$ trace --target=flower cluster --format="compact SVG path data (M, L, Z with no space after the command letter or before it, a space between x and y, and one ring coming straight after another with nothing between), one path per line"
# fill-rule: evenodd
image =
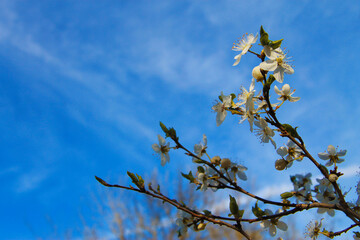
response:
M342 211L356 223L350 228L336 233L327 231L322 226L322 220L309 223L305 236L316 240L321 234L331 238L347 231L358 224L360 209L360 181L355 188L358 196L356 203L344 201L346 195L341 189L337 182L338 178L343 175L338 169L338 164L343 163L347 150L338 150L332 145L328 145L327 150L318 154L319 159L327 161L324 167L310 154L296 128L287 123L280 123L276 113L285 104L299 102L300 97L294 96L295 91L284 79L285 74L293 74L294 70L290 63L291 61L281 46L283 40L269 41L269 36L261 26L260 34L246 34L241 39L234 43L232 50L239 52L234 58L234 66L238 65L245 54L252 54L261 60L259 64L252 69L252 77L249 88L241 86L239 95L232 93L227 95L222 92L218 97L218 101L211 108L216 114L216 125L220 126L224 121L228 112L239 117L239 123L248 122L251 130L263 143L271 143L280 157L275 162L275 168L280 171L290 168L295 161L301 162L305 158L311 161L322 174L321 178L316 179L317 185L312 185L311 173L292 175L290 179L293 185L293 190L281 194L282 202L276 202L264 199L248 192L241 187L240 180L247 181L246 167L227 158L216 156L211 157L208 151L207 138L204 134L201 142L194 145L194 150L190 151L181 145L174 129L168 129L161 123L161 127L167 136L174 140L176 146L172 147L158 134L159 143L152 145L153 150L160 155L161 165L165 165L169 160L169 150L182 148L190 156L197 167L195 171L181 174L201 191L226 189L239 192L264 203L283 207L274 213L269 209L261 210L257 201L252 211L256 218L249 222L258 222L273 238L279 229L285 232L288 228L285 222L279 220L284 216L289 215L286 211L292 207L291 213L316 207L319 214L327 213L332 218L335 214L335 210ZM185 234L189 226L193 226L193 230L201 230L205 228L204 218L196 218L192 215L182 211L176 222L179 227L179 235ZM229 217L233 216L237 224L227 226L231 228L239 226L239 232L249 239L242 230L240 223L245 210L240 210L234 197L230 196L230 212ZM278 147L275 141L277 132L279 136L288 139L285 145ZM262 47L258 53L252 48L259 38ZM143 187L141 177L138 179L132 176L133 183ZM360 239L360 233L355 232L354 239ZM219 220L224 218L219 217L214 223L226 224ZM270 97L275 95L278 102L274 103ZM208 210L206 217L212 216ZM326 167L333 167L331 171ZM270 91L276 93L271 95ZM198 212L195 216L199 216Z

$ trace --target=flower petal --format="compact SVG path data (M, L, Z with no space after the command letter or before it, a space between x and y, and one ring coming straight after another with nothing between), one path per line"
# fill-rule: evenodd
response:
M341 151L337 152L337 155L340 156L345 156L347 152L347 150L339 150Z
M269 230L270 235L273 237L276 235L276 227L274 225L270 225Z
M320 153L318 153L318 157L323 160L328 160L330 155L328 153L324 152Z
M231 66L235 66L238 65L241 59L242 53L241 53L237 55L233 58L236 60L235 63Z
M152 148L156 153L160 153L160 146L158 144L154 144L153 143Z
M336 150L334 146L333 145L329 145L327 149L328 153L333 156L337 155L336 154Z
M282 221L278 221L276 225L277 227L278 228L283 231L287 231L288 227L287 224Z
M277 67L278 65L276 61L274 60L267 60L264 62L260 63L260 65L259 65L261 69L268 71L274 71Z
M278 148L276 152L281 156L283 157L287 155L288 153L287 148L283 146L282 146Z

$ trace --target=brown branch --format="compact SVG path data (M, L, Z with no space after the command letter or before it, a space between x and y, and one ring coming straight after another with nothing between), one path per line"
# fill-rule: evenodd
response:
M217 225L224 226L225 226L234 230L242 234L243 234L246 239L251 240L251 239L243 230L243 229L236 225L233 225L223 221L214 219L210 216L206 216L205 214L200 213L197 211L189 208L177 202L176 200L170 199L159 192L154 190L153 190L150 185L149 188L152 192L149 191L144 188L145 189L137 189L133 187L128 187L115 184L110 184L105 181L99 177L95 176L96 180L100 182L103 185L107 187L112 187L124 189L134 191L148 195L166 202L183 211L186 212L196 218L202 219Z

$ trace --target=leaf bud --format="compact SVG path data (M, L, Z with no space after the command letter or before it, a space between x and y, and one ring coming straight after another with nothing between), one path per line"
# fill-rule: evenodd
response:
M205 229L207 224L205 223L200 223L200 224L196 226L196 230L199 231L201 231Z
M292 192L285 192L280 195L282 199L286 199L291 197L295 194Z

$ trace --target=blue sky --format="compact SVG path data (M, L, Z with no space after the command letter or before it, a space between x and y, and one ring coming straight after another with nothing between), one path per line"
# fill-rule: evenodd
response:
M0 172L1 197L0 202L1 221L0 232L5 239L30 239L47 236L52 230L47 224L46 216L50 216L57 225L59 232L81 224L78 213L84 204L91 204L91 193L100 189L93 176L101 176L113 182L118 181L129 170L144 175L151 173L154 168L175 173L191 169L191 160L176 152L165 169L160 168L160 161L153 155L151 144L157 141L160 120L176 128L183 143L191 148L202 139L202 133L207 134L210 154L227 156L249 167L248 176L256 180L260 189L270 186L277 181L287 183L290 174L314 171L314 167L304 162L297 171L277 172L273 165L277 156L271 145L262 145L249 130L248 124L238 125L238 119L230 116L217 128L211 108L221 91L239 93L241 85L248 88L251 80L251 69L259 63L253 56L244 56L238 67L232 67L235 52L231 51L232 43L245 33L256 33L262 24L272 39L285 38L283 45L293 58L295 73L285 79L302 99L296 103L285 105L279 115L281 120L299 127L299 131L312 154L324 151L330 143L348 151L343 169L352 169L353 181L344 180L344 186L353 187L357 178L354 174L358 168L360 151L358 145L360 107L358 78L360 26L360 3L356 1L278 1L58 1L27 1L1 0L0 5L0 150L1 167ZM278 146L284 142L277 138Z

